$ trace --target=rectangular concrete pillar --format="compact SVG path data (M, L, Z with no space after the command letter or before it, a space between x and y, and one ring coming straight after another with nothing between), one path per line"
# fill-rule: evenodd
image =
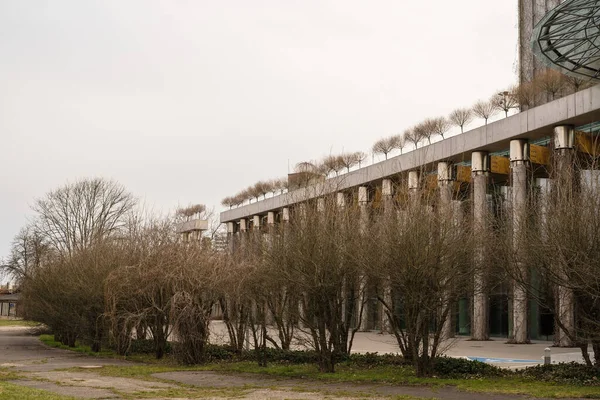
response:
M360 324L360 329L363 331L368 330L368 319L370 312L370 303L368 300L368 278L365 274L359 277L359 288L360 292L359 301L363 308ZM368 191L366 186L360 186L358 189L358 202L360 209L360 224L362 233L366 233L368 222L368 211L367 207L368 203Z
M473 216L474 231L476 240L474 252L474 261L475 267L472 318L472 324L471 335L473 340L489 340L488 318L489 306L486 277L487 277L487 264L485 258L485 239L489 228L489 211L487 197L487 193L489 169L489 156L487 152L472 152L472 166Z
M452 194L452 186L451 165L447 162L438 162L438 185L440 197L439 200L439 205L440 217L445 213L448 213L447 217L451 217L450 213L453 213ZM442 339L447 339L455 336L452 328L452 312L448 311L443 323L441 335ZM452 307L449 303L450 293L447 291L444 301L444 305L440 311L440 317L444 314L445 310L443 309ZM456 219L453 215L452 218Z
M234 232L235 228L233 222L227 222L227 248L230 254L234 253L235 247L235 239Z
M240 227L240 232L246 232L247 230L247 220L245 219L240 219L239 223Z
M515 258L513 288L513 299L512 332L511 343L529 343L528 310L528 299L527 286L529 282L529 272L524 261L524 234L527 221L527 211L528 189L527 185L528 169L527 163L528 159L528 143L524 138L510 141L510 151L512 194L512 242Z
M359 205L366 205L368 201L368 194L367 187L365 186L361 186L359 187L358 188L358 201Z
M255 215L254 217L253 215L253 229L255 230L259 230L260 228L261 223L261 219L259 215Z
M338 207L345 207L346 203L345 194L341 192L338 192L336 195L336 202Z
M393 194L393 190L392 181L389 179L383 179L382 182L382 196L390 196L390 198Z
M419 186L419 172L417 171L409 171L408 176L408 187L409 191L414 191L418 190Z
M289 209L288 207L284 207L282 210L281 220L285 223L290 221L290 216Z
M574 130L572 126L558 126L554 128L554 166L557 173L554 180L554 184L560 186L564 193L568 194L575 190L577 178L575 164ZM556 311L555 316L560 322L562 326L556 324L555 344L561 347L570 347L574 344L571 338L574 334L575 327L574 308L574 295L573 290L566 285L559 285L556 290ZM553 266L557 273L559 282L568 282L567 271L568 265L563 265L557 261L556 265Z
M275 212L270 211L270 212L267 213L267 223L268 225L272 225L275 224Z
M317 211L322 212L326 211L325 210L325 199L321 198L318 198L317 201Z

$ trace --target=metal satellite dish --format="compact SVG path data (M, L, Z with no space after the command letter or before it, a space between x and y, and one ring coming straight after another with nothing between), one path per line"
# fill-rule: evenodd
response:
M600 0L567 0L546 14L534 29L532 40L533 52L540 60L549 66L559 69L565 74L584 79L594 79L600 81Z

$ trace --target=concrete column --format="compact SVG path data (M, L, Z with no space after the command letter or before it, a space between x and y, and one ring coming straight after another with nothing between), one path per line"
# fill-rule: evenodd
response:
M235 250L235 244L234 227L234 223L232 222L227 222L227 248L230 254L232 254Z
M558 126L554 128L555 168L559 175L555 177L555 184L560 188L557 190L566 190L568 194L575 189L576 173L575 168L574 131L572 126ZM572 289L559 284L556 290L556 307L557 305L556 317L564 327L557 326L555 337L555 344L562 347L569 347L573 346L573 342L567 333L572 333L575 327L574 308L574 295ZM567 281L566 266L556 264L558 280Z
M419 187L419 175L418 171L409 171L408 177L408 181L409 197L413 200L417 198L417 195Z
M363 206L367 204L368 200L368 194L367 187L365 186L362 186L358 187L358 202L360 206Z
M326 211L325 210L325 199L323 198L318 198L317 201L317 211L322 212Z
M346 203L345 193L339 192L336 194L336 202L337 206L342 208L345 207Z
M240 219L239 223L240 227L240 232L246 232L247 230L247 220L245 219Z
M368 287L368 277L364 275L359 277L359 286L360 294L359 299L360 303L363 307L360 324L360 330L363 331L369 330L369 319L370 309ZM366 232L368 221L368 191L366 186L360 186L358 189L358 203L360 210L361 231Z
M281 218L284 223L286 223L290 221L289 207L284 207L282 210L282 214Z
M510 153L512 192L512 240L513 250L516 258L514 271L516 278L513 283L513 309L512 322L513 330L511 340L514 343L529 343L528 311L528 298L526 285L529 280L529 275L527 267L523 261L523 251L522 244L524 239L523 234L527 221L527 179L528 169L527 165L528 159L528 142L524 139L510 140Z
M366 229L368 221L368 211L367 207L368 203L368 192L366 186L359 186L358 189L358 204L360 208L361 229Z
M451 164L447 162L438 162L438 187L440 190L440 206L447 208L451 205L452 199L452 181Z
M275 223L275 212L270 211L270 212L267 213L267 224L270 225L274 225Z
M382 182L382 196L385 197L391 197L393 194L393 190L392 183L391 179L383 179Z
M383 211L386 216L383 218L387 218L393 212L393 185L391 179L383 179L381 189L383 207ZM392 323L387 314L386 309L381 302L378 302L379 321L381 332L387 333L391 333L391 329ZM381 294L385 303L390 305L392 302L392 296L391 279L385 278L380 281Z
M487 196L487 192L489 169L489 157L488 152L472 152L472 162L473 212L473 219L475 238L474 262L475 268L471 335L473 340L489 340L488 317L488 313L489 305L486 280L485 243L485 239L489 225L489 221Z
M254 217L253 215L253 230L259 230L260 228L261 223L261 219L259 215L255 215Z
M449 213L453 211L452 196L452 183L451 164L447 162L438 162L438 186L440 195L439 204L439 209L441 213ZM443 322L442 332L441 333L442 339L447 339L455 336L452 327L452 312L448 312L447 316ZM447 292L443 308L451 308L449 302L450 292ZM440 316L443 312L443 310L441 310Z

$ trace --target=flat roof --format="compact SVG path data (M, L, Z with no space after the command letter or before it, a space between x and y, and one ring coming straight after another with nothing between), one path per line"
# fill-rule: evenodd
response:
M593 123L600 120L600 84L592 87L485 125L377 163L364 167L305 188L301 188L256 202L221 212L220 219L222 223L234 221L256 215L263 215L270 211L275 211L290 205L327 194L367 184L403 172L423 167L435 168L436 162L445 161L456 163L470 161L472 151L483 151L496 152L506 150L511 139L525 138L532 140L538 140L552 135L554 126L569 125L578 126Z

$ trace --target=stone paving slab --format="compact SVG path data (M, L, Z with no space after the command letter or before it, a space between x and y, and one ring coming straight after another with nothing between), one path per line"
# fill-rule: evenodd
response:
M176 386L171 384L160 382L150 381L146 381L138 379L106 376L101 376L93 373L85 372L57 371L48 371L46 372L39 372L28 374L33 377L54 382L59 382L64 385L78 387L109 389L113 389L123 393L131 394L137 392L145 391L147 392L175 388Z

